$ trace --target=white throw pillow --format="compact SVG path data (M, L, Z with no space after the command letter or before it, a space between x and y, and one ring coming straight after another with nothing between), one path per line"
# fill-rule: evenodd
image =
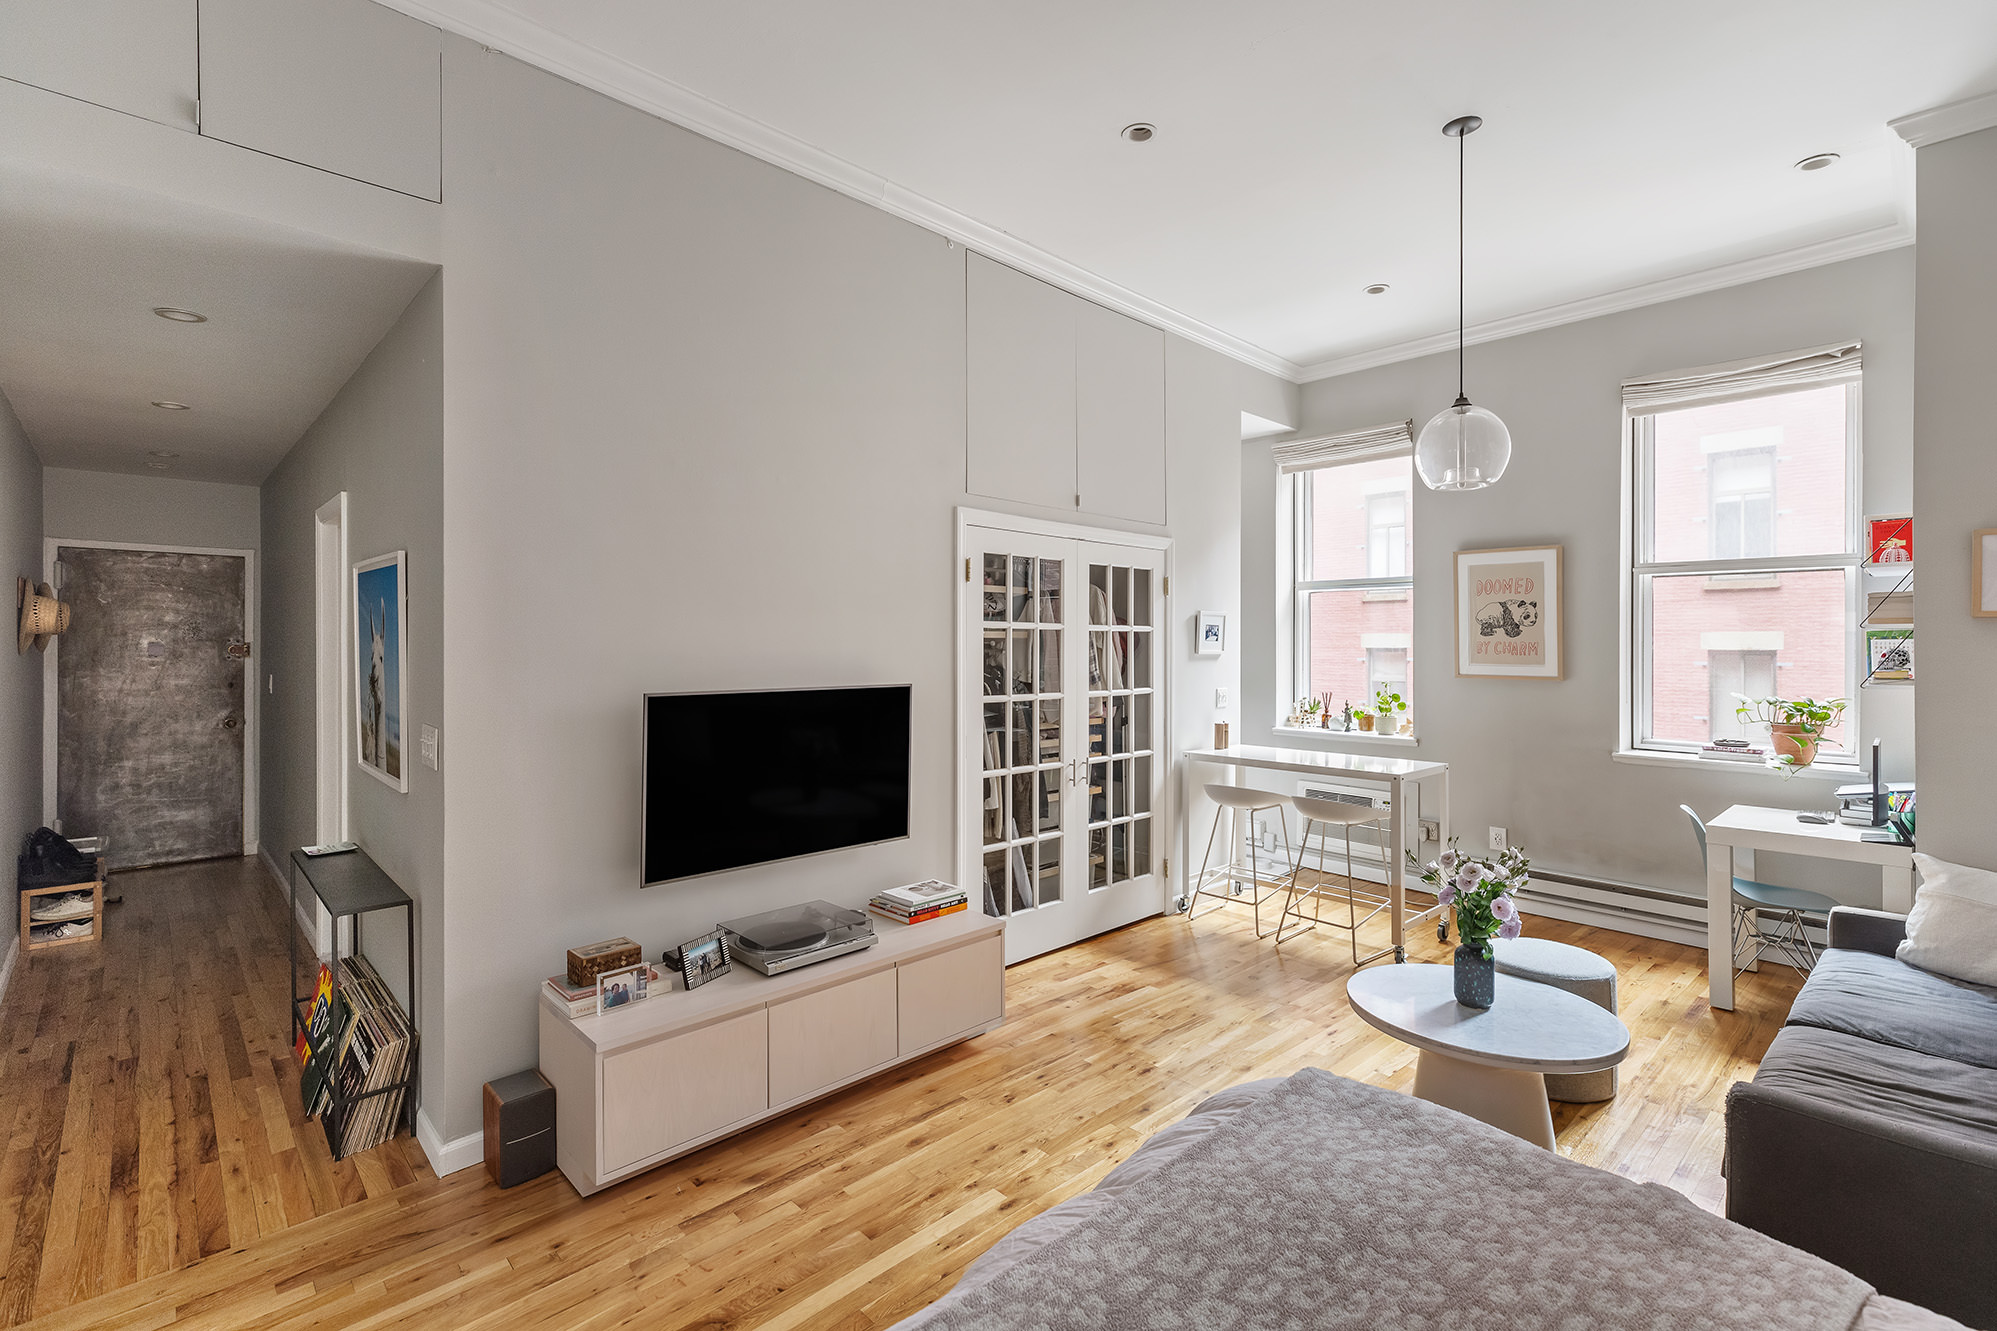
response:
M1918 852L1912 856L1922 881L1906 925L1907 938L1897 946L1897 958L1924 970L1973 983L1997 986L1997 873L1940 860Z

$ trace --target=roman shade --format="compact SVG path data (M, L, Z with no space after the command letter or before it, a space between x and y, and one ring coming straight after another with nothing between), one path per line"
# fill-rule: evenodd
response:
M1861 342L1853 340L1810 349L1735 361L1624 380L1622 390L1625 411L1632 417L1691 406L1739 400L1771 393L1820 387L1859 380L1862 366Z
M1287 474L1349 462L1405 455L1413 451L1412 419L1408 419L1333 435L1275 445L1272 451L1281 473Z

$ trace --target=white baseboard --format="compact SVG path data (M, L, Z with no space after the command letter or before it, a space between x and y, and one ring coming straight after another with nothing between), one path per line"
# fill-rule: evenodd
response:
M417 1116L417 1139L433 1170L440 1178L482 1164L484 1159L482 1133L469 1134L448 1142L443 1140L425 1110L419 1109Z
M4 960L0 960L0 1004L3 1004L12 974L20 954L20 941L17 935L9 944Z

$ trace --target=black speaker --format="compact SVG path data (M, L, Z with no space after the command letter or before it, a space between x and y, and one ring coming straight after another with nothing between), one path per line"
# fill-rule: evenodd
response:
M488 1174L499 1187L508 1188L538 1177L555 1168L555 1090L537 1070L531 1069L485 1084L483 1097L484 1153Z

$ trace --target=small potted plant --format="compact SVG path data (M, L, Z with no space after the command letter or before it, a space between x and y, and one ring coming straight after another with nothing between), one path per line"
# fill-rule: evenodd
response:
M1376 727L1379 733L1392 735L1399 730L1401 718L1399 714L1407 710L1407 704L1398 693L1382 687L1376 692L1375 705L1377 716Z
M1375 724L1375 717L1373 713L1363 708L1353 710L1352 715L1359 732L1373 732Z
M1735 695L1741 699L1735 715L1745 724L1766 724L1770 731L1773 755L1770 763L1786 773L1813 764L1825 733L1837 724L1848 704L1844 698L1822 701L1811 698L1788 700L1777 698L1748 699L1743 695Z
M1447 849L1434 861L1422 866L1411 851L1407 860L1434 893L1440 906L1453 907L1459 942L1454 954L1454 986L1457 1003L1472 1008L1490 1008L1495 1000L1494 957L1491 938L1516 939L1523 929L1514 894L1528 882L1530 860L1516 845L1505 850L1496 861L1474 859L1457 851L1454 837Z
M1297 710L1300 722L1304 727L1316 727L1319 723L1319 717L1322 707L1321 701L1314 697L1307 697L1299 700Z

